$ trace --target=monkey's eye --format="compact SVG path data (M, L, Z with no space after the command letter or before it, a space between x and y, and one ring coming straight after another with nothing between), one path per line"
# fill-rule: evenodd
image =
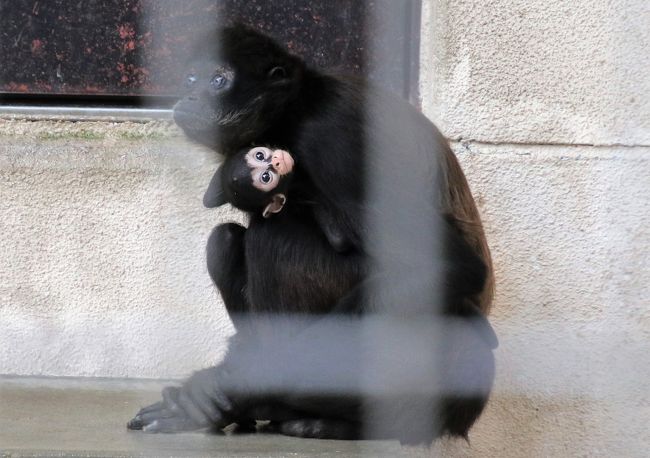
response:
M197 76L195 74L191 73L186 78L186 79L185 83L186 87L190 87L194 85L198 80Z
M259 151L255 153L255 158L259 161L265 161L266 158L265 157L264 153L261 151Z
M210 83L211 86L215 91L224 87L227 81L226 77L224 75L218 74L212 78L212 79Z
M273 179L273 175L270 172L266 171L267 172L263 172L260 176L260 181L265 184L269 184L272 180Z

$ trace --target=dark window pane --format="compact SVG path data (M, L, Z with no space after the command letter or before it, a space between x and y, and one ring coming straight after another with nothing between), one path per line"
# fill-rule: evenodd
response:
M413 84L411 72L417 43L414 39L420 2L408 0L388 0L374 1L340 0L317 2L305 0L182 0L0 0L0 93L13 94L156 96L175 95L183 71L182 64L189 45L200 32L218 23L238 20L277 37L292 51L316 66L337 69L347 73L368 74L407 97ZM369 42L382 49L383 60L380 74L372 75L372 53L368 53ZM368 24L370 17L388 18L375 27Z

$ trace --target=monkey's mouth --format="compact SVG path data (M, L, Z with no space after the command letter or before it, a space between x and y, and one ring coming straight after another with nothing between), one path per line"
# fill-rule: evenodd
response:
M206 118L191 112L178 109L174 109L173 114L174 122L185 131L198 132L203 132L211 128L211 123Z
M273 153L272 160L272 164L277 173L282 176L290 173L293 169L295 163L293 157L286 151L281 150L277 150Z

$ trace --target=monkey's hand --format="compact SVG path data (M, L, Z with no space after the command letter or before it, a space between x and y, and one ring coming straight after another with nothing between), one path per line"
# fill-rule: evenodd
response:
M316 207L314 210L314 216L318 225L329 244L337 253L344 253L355 247L351 239L346 232L344 223L343 223L341 218L336 216L335 213L330 210L323 207Z
M172 433L205 429L209 428L220 429L231 423L228 419L232 410L232 404L219 387L217 382L218 376L216 366L195 373L180 387L165 387L162 392L162 400L140 410L136 416L127 423L127 428L133 430L141 430L148 433Z

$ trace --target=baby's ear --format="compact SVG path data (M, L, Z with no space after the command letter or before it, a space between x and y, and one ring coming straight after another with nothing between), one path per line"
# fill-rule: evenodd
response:
M263 212L263 218L269 218L273 214L278 213L282 210L287 200L285 194L275 194L272 198L271 202L266 206Z
M223 189L221 179L221 169L219 168L214 174L206 191L203 198L203 205L207 208L213 208L218 207L226 203L225 194L224 196Z

